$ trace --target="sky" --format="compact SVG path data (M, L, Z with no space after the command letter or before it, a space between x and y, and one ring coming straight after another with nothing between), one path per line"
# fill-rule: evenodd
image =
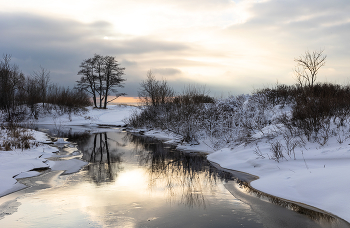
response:
M180 93L186 85L205 86L212 96L223 97L245 93L250 93L259 88L270 87L276 84L296 84L293 72L296 64L293 60L308 51L323 51L327 55L326 64L319 72L317 81L345 84L349 83L350 75L350 0L261 0L243 0L239 1L225 0L136 0L121 1L117 0L66 0L54 1L32 0L0 0L0 54L12 54L12 63L18 65L24 74L29 75L43 67L50 71L51 82L72 88L80 77L78 73L80 63L95 54L115 56L121 67L125 67L125 87L119 91L127 93L131 97L136 97L140 82L146 78L147 72L150 68L158 79L165 79Z

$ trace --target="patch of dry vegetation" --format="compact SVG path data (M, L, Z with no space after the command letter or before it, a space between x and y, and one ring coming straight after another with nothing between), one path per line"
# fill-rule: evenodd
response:
M0 128L0 150L7 151L13 150L16 149L21 149L22 151L25 149L30 149L30 148L38 146L38 143L34 141L34 139L33 135L30 130L25 129L20 127L16 124L10 124L6 126L1 124Z

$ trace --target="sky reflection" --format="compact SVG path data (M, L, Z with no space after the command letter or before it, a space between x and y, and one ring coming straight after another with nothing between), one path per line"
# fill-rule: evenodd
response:
M79 172L69 175L55 176L55 184L51 188L35 191L28 189L21 195L13 201L13 206L17 212L6 216L0 222L1 227L77 227L243 227L263 227L265 223L272 227L278 227L287 219L292 222L284 227L295 227L295 224L303 224L307 227L320 227L319 225L301 215L283 208L240 193L240 198L235 198L224 186L226 176L220 178L217 171L210 166L204 156L196 156L175 151L171 148L146 137L138 137L122 132L107 132L75 137L78 149L82 151L84 160L91 162L84 169ZM53 181L49 178L36 177L30 180L34 183L41 181L43 185ZM273 210L281 211L280 216L275 216ZM252 204L251 201L259 201Z

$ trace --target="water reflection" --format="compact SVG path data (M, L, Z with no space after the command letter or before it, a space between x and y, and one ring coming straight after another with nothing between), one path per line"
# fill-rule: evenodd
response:
M221 171L210 166L204 156L177 152L171 147L149 138L136 136L120 132L104 132L81 136L75 135L76 144L83 154L83 159L90 162L84 169L74 174L57 177L60 185L55 184L51 187L41 191L28 193L23 197L7 199L3 198L4 202L18 202L18 211L0 220L0 227L172 227L267 227L271 228L288 227L348 227L347 225L321 224L307 218L307 217L259 199L243 192L235 182L231 181L235 176L231 173ZM42 176L28 179L35 184L53 183L51 179L46 181Z
M147 178L148 191L155 192L159 189L163 189L167 194L167 201L171 203L179 202L190 207L199 207L206 208L206 205L203 188L207 192L213 192L212 189L216 186L217 176L204 156L189 154L184 154L180 152L175 152L171 146L165 146L159 141L150 138L137 136L130 134L123 134L123 137L119 137L114 133L108 132L92 134L89 139L77 140L78 147L83 153L83 159L91 163L85 168L93 182L97 184L116 181L117 177L124 169L123 165L133 163L141 167L145 172L144 178Z
M263 198L275 204L308 216L315 221L331 223L337 220L333 217L328 215L293 203L284 201L280 199L260 192L250 188L247 182L241 181L232 173L212 167L207 160L205 155L198 154L184 153L177 151L170 145L163 145L161 142L151 138L130 134L126 134L122 137L118 138L114 133L95 133L90 139L90 144L85 142L81 149L84 152L83 159L92 162L88 167L89 174L95 183L107 182L116 180L119 173L124 170L123 165L131 163L136 163L146 173L138 174L147 180L148 191L153 192L161 191L166 194L165 200L171 204L177 203L185 205L190 208L207 208L206 196L216 194L218 182L228 182L234 180L239 183L240 188L252 193L260 198ZM127 147L132 149L123 152L118 151ZM90 148L85 146L91 144Z
M102 133L98 133L92 134L89 139L85 138L76 140L78 143L78 147L83 153L82 159L91 163L87 167L89 175L96 184L114 181L120 171L123 170L121 163L122 162L121 157L123 153L118 152L118 147L123 146L123 145L116 142L116 146L111 145L111 140L108 139L106 132Z
M204 155L184 153L175 150L170 146L165 146L160 142L155 142L155 140L147 137L142 137L129 134L126 136L127 140L135 145L134 153L138 156L138 161L141 166L145 166L147 170L149 179L149 186L151 190L156 188L163 187L169 195L168 201L173 201L179 198L180 203L186 204L187 206L192 207L196 206L205 208L206 206L203 190L211 192L216 185L216 181L217 175L213 171Z

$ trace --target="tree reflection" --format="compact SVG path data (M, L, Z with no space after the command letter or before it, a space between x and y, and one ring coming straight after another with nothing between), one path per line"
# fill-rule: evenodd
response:
M171 146L167 146L160 142L150 138L137 136L129 134L126 136L127 140L134 144L134 152L138 157L139 164L146 167L149 178L149 186L151 190L159 188L164 188L167 192L169 197L169 201L173 202L179 200L180 203L183 203L190 207L206 207L205 198L205 192L213 193L215 184L216 186L217 177L216 173L210 166L204 155L185 153L179 151L175 151Z
M78 148L82 151L83 155L82 159L91 163L87 167L89 175L96 184L99 184L105 182L109 182L114 181L118 174L122 170L121 163L121 155L123 154L118 152L118 147L112 147L108 141L107 133L106 132L102 133L91 134L89 141L77 141Z

